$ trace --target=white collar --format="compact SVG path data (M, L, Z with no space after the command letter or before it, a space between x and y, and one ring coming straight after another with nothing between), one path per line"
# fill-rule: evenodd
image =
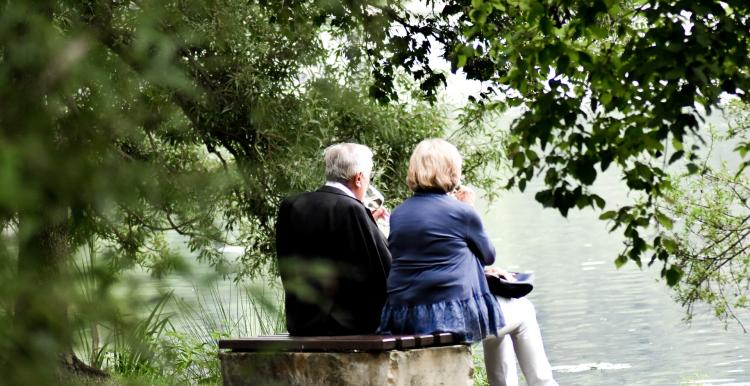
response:
M326 181L324 186L328 186L336 188L342 191L349 196L356 199L356 198L353 192L345 185L339 182L327 181Z

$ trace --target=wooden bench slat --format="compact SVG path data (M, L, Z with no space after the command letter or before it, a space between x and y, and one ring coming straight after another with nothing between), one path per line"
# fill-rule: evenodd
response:
M400 349L405 349L414 348L417 346L415 337L413 336L397 336L397 347Z
M437 343L440 344L447 344L454 343L458 341L456 336L452 333L444 332L446 333L438 333L434 334L434 338Z
M415 336L417 342L420 347L426 347L430 346L434 344L435 340L434 336L430 334L424 334L426 335L421 335Z
M372 350L383 351L393 349L397 347L397 339L389 336L371 336L327 336L305 337L277 336L264 336L248 338L243 338L219 341L219 348L230 349L236 351L293 351L297 350L301 351L332 350Z

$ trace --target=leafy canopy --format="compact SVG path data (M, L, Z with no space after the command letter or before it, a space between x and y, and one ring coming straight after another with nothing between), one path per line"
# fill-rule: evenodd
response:
M322 184L321 150L333 142L354 141L372 145L376 153L376 166L385 172L375 181L394 203L407 193L403 183L407 156L418 140L442 134L442 112L420 101L396 106L379 105L368 98L367 50L372 20L362 9L344 11L333 3L301 2L249 2L236 0L130 1L10 1L0 4L0 167L0 221L4 230L0 252L0 336L0 367L9 384L37 384L50 382L59 352L70 352L72 332L96 323L112 321L133 310L111 294L128 269L140 265L158 277L189 266L167 242L167 235L178 233L186 238L190 251L221 273L239 279L273 272L273 223L279 199L292 192L311 189ZM104 266L96 268L91 297L79 294L80 280L70 263L85 244L107 249L101 254ZM243 245L245 253L233 262L220 252L225 244ZM352 47L361 48L345 66L330 65L331 58L353 52ZM361 45L343 44L347 36L360 39Z
M630 260L641 266L641 260L663 263L662 275L670 285L675 285L683 275L686 263L675 255L675 239L667 233L675 220L659 208L671 186L668 168L682 168L691 174L701 173L699 153L704 137L700 124L718 105L723 95L732 95L746 101L750 79L750 4L744 1L684 0L613 1L567 0L474 0L470 1L427 2L428 11L399 18L388 43L392 53L380 59L381 98L390 99L388 76L397 66L411 71L428 94L444 79L428 67L428 51L443 48L443 56L470 78L484 82L484 91L472 101L484 111L495 112L519 105L523 111L511 126L505 154L515 172L506 185L524 190L531 178L543 178L545 186L535 197L542 205L558 209L564 217L573 208L606 208L606 201L591 189L598 175L614 166L622 173L624 186L641 197L636 203L605 211L600 219L612 222L612 230L621 229L627 240L616 262L620 266Z

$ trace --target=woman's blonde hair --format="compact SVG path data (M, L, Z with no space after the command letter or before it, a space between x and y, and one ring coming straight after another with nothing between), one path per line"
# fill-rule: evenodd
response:
M457 188L460 182L461 175L462 159L456 147L444 139L423 139L416 147L411 156L407 176L407 183L411 191L424 190L440 190L449 192Z

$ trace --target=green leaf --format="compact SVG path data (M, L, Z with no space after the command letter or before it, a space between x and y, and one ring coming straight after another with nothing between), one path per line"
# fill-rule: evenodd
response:
M679 151L683 150L683 143L679 140L673 137L671 142L674 149Z
M660 224L667 229L670 230L673 228L673 220L669 217L666 215L662 213L657 211L655 215L658 222Z
M664 273L667 283L670 287L676 285L682 277L683 273L679 267L675 265L671 265L669 269Z
M748 152L748 151L750 148L750 144L746 143L741 143L740 145L736 146L734 150L739 153L742 158L744 158Z
M684 151L680 150L672 154L672 155L669 160L669 164L671 164L675 162L680 159L684 155Z
M475 22L480 25L485 24L488 14L484 10L478 9L472 9L469 14L471 20Z
M607 38L608 34L607 30L603 27L599 25L594 25L589 28L594 38L599 39L603 39Z
M607 211L601 214L599 217L600 220L606 220L615 219L617 216L617 212L613 210L609 210L611 211Z
M665 250L671 254L675 254L678 249L678 245L674 239L668 238L664 237L663 239L662 237L661 243Z
M501 1L493 1L492 3L493 7L501 11L501 12L505 12L506 10L505 4Z
M532 150L531 149L527 149L525 152L525 154L528 160L532 162L535 162L539 160L539 158L537 154Z
M705 85L709 83L708 79L705 73L701 67L695 67L691 69L693 70L692 71L696 76L700 82L700 83Z
M620 254L617 258L616 257L615 264L616 268L620 268L627 263L628 259L629 258L625 255Z
M575 177L579 179L583 184L587 185L591 185L595 180L597 174L593 163L588 160L581 160L572 164L572 171Z
M570 64L570 58L568 55L562 54L558 59L557 64L558 72L560 73L564 73L567 71L568 67Z
M596 205L599 209L603 209L605 207L606 203L604 199L599 196L595 194L592 194L591 197Z
M467 56L462 54L458 54L456 58L456 66L457 68L461 68L465 66L467 62Z
M555 203L555 199L551 189L547 189L536 193L535 196L536 201L540 202L544 207L553 207Z

